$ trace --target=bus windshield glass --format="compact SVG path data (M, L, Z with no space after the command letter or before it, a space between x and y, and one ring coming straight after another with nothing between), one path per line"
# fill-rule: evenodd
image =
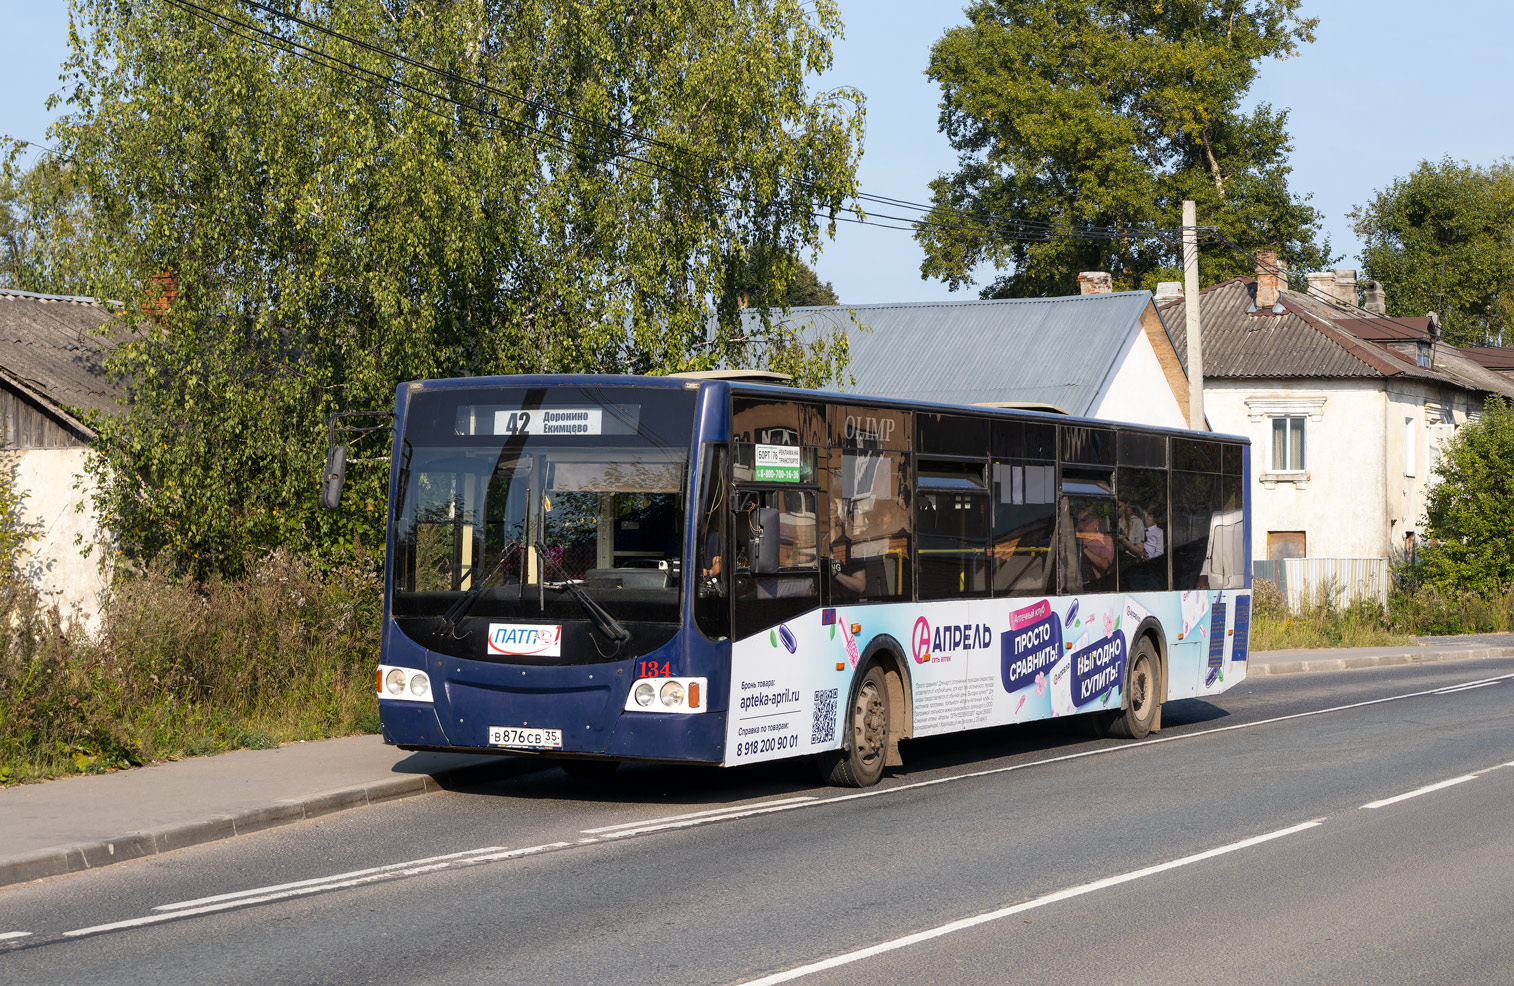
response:
M680 567L695 395L688 391L658 388L561 386L548 388L423 389L410 397L399 461L400 500L395 512L392 612L403 628L415 619L441 617L500 620L584 620L587 614L575 586L617 620L677 624L682 581Z

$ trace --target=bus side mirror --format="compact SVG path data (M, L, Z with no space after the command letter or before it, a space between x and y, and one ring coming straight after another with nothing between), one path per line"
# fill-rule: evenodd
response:
M768 575L777 574L779 570L780 512L777 508L756 508L749 516L753 525L750 543L750 570L753 575Z
M322 478L321 497L321 506L328 510L336 510L339 506L344 482L348 448L343 445L332 445L329 449Z

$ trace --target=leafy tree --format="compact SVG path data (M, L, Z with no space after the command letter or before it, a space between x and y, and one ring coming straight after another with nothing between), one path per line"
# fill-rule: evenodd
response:
M97 258L92 255L86 204L71 182L71 172L66 166L26 169L17 164L26 142L14 142L0 165L0 287L44 293L71 295L93 295L102 285Z
M1366 206L1353 210L1354 228L1365 244L1361 259L1367 274L1385 286L1389 315L1414 316L1433 310L1440 314L1445 338L1454 344L1474 345L1505 336L1514 326L1514 164L1505 161L1486 168L1445 158L1438 162L1423 161L1408 178L1397 179Z
M1463 427L1442 451L1435 475L1437 480L1428 493L1426 533L1431 543L1419 553L1418 574L1427 584L1485 594L1514 587L1514 406L1500 396L1489 397L1480 419Z
M838 373L845 346L832 339L805 345L764 313L757 331L741 328L733 272L757 263L765 280L785 284L801 251L815 251L854 186L861 122L856 93L809 94L804 80L827 67L840 24L835 0L663 0L414 3L409 0L269 1L308 20L298 24L250 1L198 0L225 20L164 0L71 0L71 54L64 67L69 112L49 132L56 149L37 168L67 170L86 206L107 296L125 299L132 327L116 349L112 367L131 383L133 408L123 419L100 423L104 505L128 558L164 555L190 571L239 571L248 557L280 544L306 553L382 544L383 467L353 467L342 517L317 510L316 484L329 411L390 408L397 381L467 374L549 371L661 372L729 365L778 365L812 383ZM60 195L42 204L54 218L72 201Z
M821 282L817 273L801 261L793 277L786 286L783 298L783 307L795 307L837 305L839 301L831 282Z
M755 309L800 307L818 305L834 305L839 302L830 282L821 282L816 272L801 260L792 257L782 271L774 271L769 263L765 272L761 262L755 258L736 274L741 279L736 289L742 307ZM780 283L775 279L778 274L786 274L787 279Z
M1205 284L1254 271L1251 249L1272 246L1298 270L1328 265L1329 243L1316 244L1321 216L1288 188L1286 111L1241 108L1263 58L1287 59L1312 39L1316 20L1300 18L1298 0L977 0L966 9L968 24L949 30L933 47L927 74L942 86L940 127L959 153L959 169L932 182L932 210L915 235L926 251L922 275L943 278L954 289L970 283L973 268L986 261L1007 272L982 291L984 297L1027 296L1075 292L1079 270L1108 270L1121 288L1139 288L1182 275L1180 241L1127 238L1121 232L1139 227L1179 227L1182 199L1196 200L1201 225L1215 225L1242 250L1207 248L1201 252L1200 275ZM1108 227L1111 238L1045 240L1040 234L1076 226Z

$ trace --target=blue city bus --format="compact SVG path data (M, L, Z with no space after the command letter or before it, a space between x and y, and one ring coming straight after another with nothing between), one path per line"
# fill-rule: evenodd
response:
M1160 728L1163 701L1221 693L1245 677L1250 601L1248 446L1246 439L1013 410L868 398L717 379L547 375L435 380L400 385L395 410L378 702L385 741L405 749L550 756L585 774L631 760L735 765L810 756L833 784L873 785L898 758L901 739L1078 715L1098 734L1140 738Z

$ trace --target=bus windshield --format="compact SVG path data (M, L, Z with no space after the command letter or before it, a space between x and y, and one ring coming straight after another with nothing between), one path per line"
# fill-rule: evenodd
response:
M391 613L410 636L428 637L416 620L439 624L438 617L498 620L584 621L586 614L579 590L616 620L676 625L683 581L680 569L694 394L659 388L495 388L422 390L412 396L406 414L399 468L400 499L395 510Z

